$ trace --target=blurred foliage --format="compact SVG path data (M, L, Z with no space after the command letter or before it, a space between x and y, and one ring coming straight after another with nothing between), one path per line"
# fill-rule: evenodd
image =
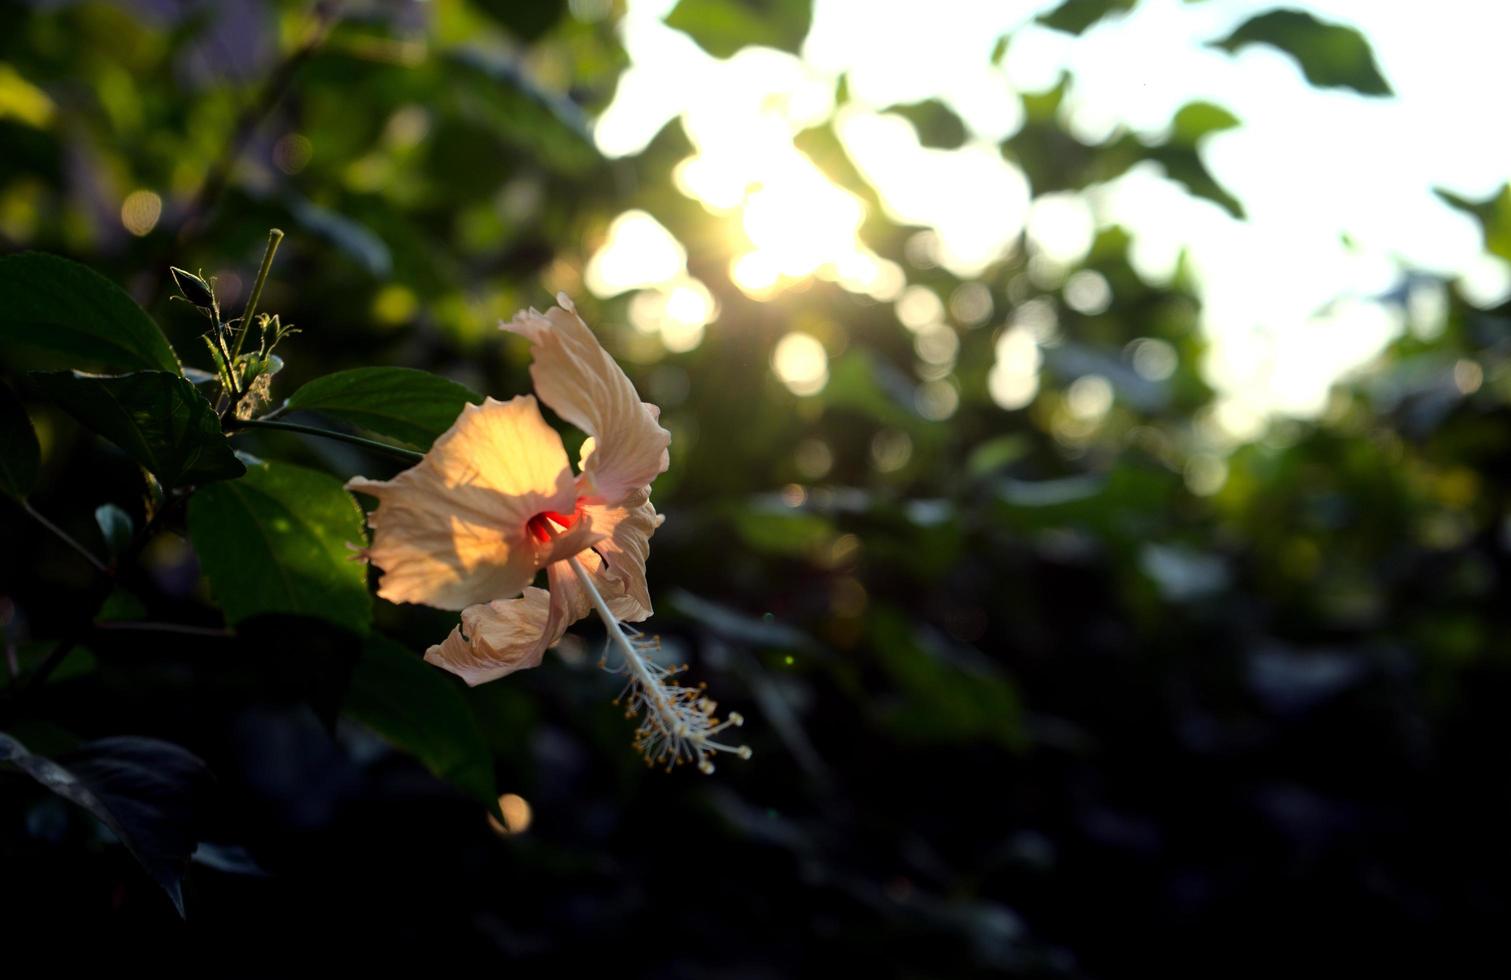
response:
M1363 95L1380 96L1391 94L1389 86L1381 75L1368 42L1354 29L1323 21L1304 11L1292 10L1275 10L1251 18L1238 27L1228 37L1212 43L1217 47L1232 52L1251 44L1262 44L1275 47L1296 59L1309 83L1321 87L1338 87L1350 89Z
M1126 234L1104 229L1078 269L1045 270L1024 247L967 283L918 252L920 230L890 221L827 122L799 134L797 146L869 206L861 237L954 311L984 285L988 313L945 321L959 353L941 376L892 307L818 280L758 301L728 282L725 220L680 194L670 175L691 147L675 122L632 158L604 160L589 135L626 66L612 2L0 2L0 250L0 459L1 553L0 856L9 929L109 958L255 973L336 952L347 967L475 961L533 972L613 967L640 976L794 976L837 964L875 976L1118 975L1149 962L1169 971L1240 975L1340 955L1350 969L1448 963L1486 948L1508 910L1503 830L1511 808L1500 752L1510 736L1511 360L1506 317L1448 297L1441 330L1407 330L1370 372L1340 384L1318 420L1280 420L1230 452L1216 440L1197 307L1187 275L1153 285L1133 271ZM455 615L374 600L346 545L362 535L345 477L396 473L400 464L354 445L201 423L219 369L194 306L174 301L170 265L202 273L229 318L245 308L270 226L289 232L258 308L300 326L262 376L288 414L424 449L460 404L531 390L523 352L492 325L566 290L674 432L649 571L662 644L743 715L755 758L708 777L644 771L586 624L540 667L472 690L416 659L455 625ZM1062 123L1061 87L1024 96L1026 122L1001 148L1039 193L1085 188L1153 159L1194 194L1243 213L1201 163L1201 140L1242 122L1219 104L1187 104L1164 139L1082 143ZM625 324L633 295L594 300L582 272L616 214L648 210L680 239L720 310L700 345L676 352ZM1294 10L1253 17L1220 45L1279 47L1318 85L1388 93L1363 37ZM667 19L717 57L755 42L795 50L809 27L808 3L682 0ZM1049 319L1037 398L1009 413L989 393L995 344L1025 313ZM781 336L800 327L828 352L828 384L800 398L765 369ZM942 103L896 107L933 146L958 146L964 126ZM1047 12L1047 25L1075 34L1131 5L1072 1ZM1505 195L1470 208L1500 255L1511 232ZM1112 301L1097 313L1066 301L1079 272L1100 276ZM100 755L122 748L147 776L100 787ZM1076 410L1073 385L1095 375L1113 390L1104 413ZM920 394L928 381L948 384L959 403L942 418ZM131 383L44 372L63 367L135 372ZM523 818L483 806L500 790L529 801ZM111 840L148 854L144 876Z

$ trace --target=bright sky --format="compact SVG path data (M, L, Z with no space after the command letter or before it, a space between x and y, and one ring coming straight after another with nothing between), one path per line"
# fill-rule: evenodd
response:
M1216 420L1231 437L1247 438L1275 413L1304 417L1322 412L1331 383L1370 360L1403 329L1431 330L1444 305L1441 292L1419 286L1407 313L1379 299L1411 268L1443 276L1471 302L1491 306L1511 294L1511 266L1485 254L1478 225L1434 196L1434 185L1475 200L1489 196L1511 177L1511 130L1497 121L1497 94L1507 90L1502 48L1511 31L1511 4L1439 0L1425 19L1418 4L1354 0L1287 3L1363 30L1396 97L1379 100L1308 86L1293 60L1273 49L1253 45L1233 55L1203 45L1274 4L1247 0L1143 0L1129 16L1105 20L1077 39L1030 23L1056 3L1001 0L815 0L813 25L800 57L751 47L722 62L661 22L676 0L632 0L621 27L632 64L595 132L604 153L638 153L669 119L679 117L697 151L674 172L678 187L716 213L737 214L745 240L732 243L731 280L748 294L762 298L811 275L898 305L899 318L915 332L923 387L939 394L953 366L953 348L943 337L946 314L965 327L973 317L1003 324L991 392L1006 411L1021 407L1037 392L1041 347L1055 343L1053 307L1013 308L1002 294L938 297L906 282L906 270L870 252L857 238L864 203L829 181L792 143L793 134L832 117L845 149L896 222L933 229L917 243L921 252L967 281L1009 254L1024 230L1040 271L1051 283L1084 256L1097 226L1119 224L1131 231L1134 268L1151 283L1168 280L1183 249L1194 274L1211 351L1201 370L1219 392ZM1065 69L1073 75L1064 122L1088 142L1107 138L1117 127L1158 135L1181 106L1196 99L1222 104L1242 120L1241 127L1209 136L1201 149L1208 168L1248 213L1241 222L1145 166L1083 194L1035 196L1022 173L996 147L1022 124L1021 93L1047 90ZM631 318L675 349L695 347L716 310L706 288L686 275L685 252L650 215L633 211L623 217L588 271L589 287L604 296L642 288ZM882 109L938 97L962 117L975 139L954 152L922 148L910 124ZM772 365L798 394L821 389L823 348L794 341ZM1085 272L1064 281L1063 302L1088 312L1107 306L1106 280ZM1105 384L1090 382L1080 402L1106 411ZM835 81L846 74L851 103L835 112ZM990 63L996 40L1013 33L1005 65Z

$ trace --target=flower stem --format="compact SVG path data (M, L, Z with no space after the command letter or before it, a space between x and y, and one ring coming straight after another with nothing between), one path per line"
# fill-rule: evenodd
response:
M386 453L411 462L417 462L425 458L423 453L345 433L291 422L273 421L265 419L238 419L229 417L224 420L224 426L229 429L261 428L294 432L341 441L372 450Z
M269 231L269 239L261 265L246 306L240 319L240 325L234 349L231 354L231 359L234 365L235 358L240 354L246 337L251 327L262 292L269 275L274 256L284 236L282 229L274 228Z

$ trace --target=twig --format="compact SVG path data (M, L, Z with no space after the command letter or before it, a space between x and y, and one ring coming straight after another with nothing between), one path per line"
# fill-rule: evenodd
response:
M113 574L111 570L83 545L37 510L29 500L22 499L21 503L26 512L37 521L88 561L96 570L108 576Z

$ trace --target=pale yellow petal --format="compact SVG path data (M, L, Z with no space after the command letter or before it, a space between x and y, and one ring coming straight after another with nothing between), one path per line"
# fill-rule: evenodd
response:
M541 416L534 397L521 396L505 403L488 398L481 406L468 405L451 429L441 436L421 462L387 482L354 477L347 487L377 497L380 506L368 517L374 533L368 556L382 572L378 592L385 599L456 609L519 593L545 563L559 556L558 548L535 541L526 529L530 517L546 511L572 514L578 494L561 440ZM591 521L579 519L567 544L585 546L591 539Z
M637 622L650 618L653 611L646 578L645 565L649 550L649 539L664 520L649 503L649 488L641 488L620 507L586 505L583 517L591 519L594 531L607 535L576 557L620 621ZM548 567L553 605L575 622L590 611L590 600L568 565L560 563Z
M589 502L615 505L668 469L670 433L658 424L659 410L641 401L630 381L579 316L565 295L560 295L559 305L543 314L532 309L520 313L502 328L525 337L531 342L534 360L530 371L539 397L559 415L592 437L595 448L583 461Z
M454 629L443 643L430 647L425 656L426 661L460 676L472 687L539 664L546 649L560 640L567 624L554 622L547 590L530 587L520 597L471 606L462 611L460 626Z

